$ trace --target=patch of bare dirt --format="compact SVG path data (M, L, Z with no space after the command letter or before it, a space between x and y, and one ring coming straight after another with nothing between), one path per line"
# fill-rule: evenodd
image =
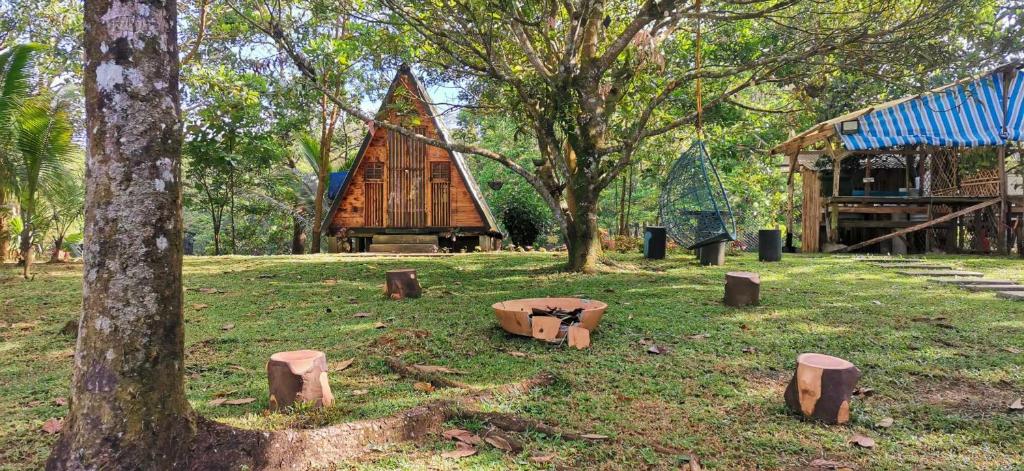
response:
M934 405L955 413L974 417L1006 412L1008 405L1020 395L1011 386L998 384L994 385L960 378L951 378L942 380L923 380L915 383L914 388L923 403Z

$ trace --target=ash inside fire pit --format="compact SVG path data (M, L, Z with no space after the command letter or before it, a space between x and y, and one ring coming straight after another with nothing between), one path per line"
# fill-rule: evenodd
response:
M580 318L584 310L582 307L570 310L553 307L547 308L533 308L530 317L531 319L536 316L542 316L555 317L559 319L563 325L572 325L580 322Z

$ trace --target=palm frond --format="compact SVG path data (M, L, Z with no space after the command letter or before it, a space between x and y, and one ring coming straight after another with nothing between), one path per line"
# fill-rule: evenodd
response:
M319 158L321 151L320 141L308 133L302 133L297 138L294 146L295 152L301 156L310 166L314 171L314 173L318 173L320 165Z

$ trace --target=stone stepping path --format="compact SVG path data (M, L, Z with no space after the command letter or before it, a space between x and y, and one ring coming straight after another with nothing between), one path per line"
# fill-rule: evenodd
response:
M876 267L891 269L901 269L896 273L906 276L924 276L931 277L928 281L941 284L952 285L971 292L993 292L1000 298L1019 301L1024 301L1024 285L1008 280L999 280L983 279L984 274L980 272L961 270L945 265L934 263L930 263L922 259L885 258L879 257L862 257L855 259L861 262L867 262Z
M897 273L908 276L925 276L948 277L983 277L984 273L970 271L956 270L904 270Z
M897 269L895 268L912 269L929 269L948 270L952 270L955 268L947 265L920 263L872 263L872 265L879 267Z
M1024 291L1024 285L1010 284L986 284L972 285L969 284L965 285L960 285L959 287L968 291L977 292L981 292L992 291L996 292L1003 291L1014 291L1012 292Z
M1008 280L999 280L985 279L969 278L965 279L957 278L938 278L927 280L929 281L942 284L951 284L961 286L995 285L1015 285L1016 282Z
M1000 291L995 294L1001 298L1017 301L1024 301L1024 291Z

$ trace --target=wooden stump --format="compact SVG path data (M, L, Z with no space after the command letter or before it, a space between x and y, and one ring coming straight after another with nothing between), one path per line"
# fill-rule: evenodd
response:
M851 362L839 358L817 353L805 353L798 356L796 371L784 394L785 401L788 407L795 412L830 424L840 424L848 422L850 417L849 404L850 399L861 373Z
M272 409L288 407L295 402L311 402L318 406L331 406L335 400L328 382L328 367L325 354L321 351L309 350L301 350L275 353L271 357L267 364L267 368L270 396L270 404Z
M726 277L724 303L729 306L736 307L759 304L760 280L758 274L750 272L727 272Z
M422 293L415 270L413 269L392 270L386 273L386 294L392 299L397 300L407 298L419 298Z

